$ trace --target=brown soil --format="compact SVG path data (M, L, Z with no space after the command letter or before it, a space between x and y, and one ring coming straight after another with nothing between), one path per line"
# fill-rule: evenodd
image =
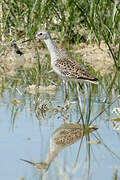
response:
M1 42L1 49L3 48L6 50L2 51L1 50L0 59L0 74L15 75L15 69L21 67L19 66L23 66L23 68L36 66L37 64L36 52L34 47L32 43L28 46L26 43L21 45L20 43L17 45L19 49L23 54L21 55L16 53L16 48L12 46L12 48L9 44L8 46L4 44L4 46ZM95 71L99 72L101 76L103 76L112 72L113 72L114 68L114 63L112 57L111 57L107 48L105 44L102 42L100 46L100 48L95 44L91 44L87 45L83 43L76 47L73 47L74 51L74 53L76 53L82 57L83 61L84 61L90 65ZM40 47L39 49L39 54L41 58L41 60L43 63L45 59L46 60L45 54L49 52L47 51L43 51ZM75 50L78 49L80 50Z
M75 52L81 55L82 59L91 66L92 66L92 67L97 73L98 71L100 75L103 76L106 74L108 74L114 71L114 62L109 52L109 51L104 42L101 42L100 46L99 48L97 44L91 44L87 45L83 43L79 45L81 46L80 47L79 49L81 50L76 50Z

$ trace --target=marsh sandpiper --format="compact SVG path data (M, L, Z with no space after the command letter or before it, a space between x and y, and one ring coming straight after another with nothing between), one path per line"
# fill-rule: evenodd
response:
M68 80L80 82L81 80L86 81L97 84L98 83L98 79L96 78L91 74L81 65L76 61L73 60L66 55L62 50L58 48L56 44L52 39L48 31L44 30L40 30L42 31L37 32L35 38L42 40L44 40L45 44L46 44L50 53L51 59L51 65L55 73L56 72L63 80Z

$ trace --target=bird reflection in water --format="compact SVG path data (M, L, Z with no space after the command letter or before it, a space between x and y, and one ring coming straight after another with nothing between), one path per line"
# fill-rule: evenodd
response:
M56 130L52 135L50 139L50 147L45 160L44 162L40 162L36 163L26 160L22 159L21 160L31 164L41 173L45 173L48 169L51 163L55 158L60 151L61 151L66 147L73 144L81 138L98 129L96 125L93 125L86 127L78 123L66 123L64 124L58 128Z

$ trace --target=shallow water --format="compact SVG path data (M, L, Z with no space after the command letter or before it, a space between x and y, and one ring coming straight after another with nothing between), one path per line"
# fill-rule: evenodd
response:
M27 94L18 84L17 89L14 86L4 89L0 98L0 138L0 179L8 180L33 179L81 179L100 180L113 179L114 175L114 168L118 168L118 172L117 176L120 176L119 172L120 162L120 154L119 145L120 141L119 128L119 123L114 122L114 125L118 124L118 128L116 131L113 127L113 123L109 120L117 115L112 113L113 108L119 107L119 99L116 99L119 94L119 91L117 78L115 79L113 85L109 80L109 76L98 85L94 85L84 84L83 87L84 95L80 93L82 110L80 111L78 104L78 96L76 90L76 86L74 83L70 83L67 90L69 93L67 100L65 102L64 84L60 83L59 87L57 92L52 94L47 93L33 94ZM57 155L55 160L51 164L47 172L43 174L39 172L31 165L20 160L21 158L35 162L40 162L44 161L48 151L50 143L50 139L55 130L65 123L77 122L81 116L81 112L85 108L83 118L84 122L91 121L98 126L98 130L91 133L88 136L65 148ZM100 140L100 144L92 143L92 142ZM89 145L88 139L91 143ZM112 104L115 99L117 100ZM80 123L82 123L81 119Z

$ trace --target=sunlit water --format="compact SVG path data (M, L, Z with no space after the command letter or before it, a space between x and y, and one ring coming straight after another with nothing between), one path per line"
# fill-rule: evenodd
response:
M56 158L51 164L50 167L46 173L42 175L32 166L20 160L21 158L35 162L39 162L44 161L46 155L49 148L49 144L50 138L53 132L64 123L64 117L67 117L66 123L70 121L75 122L79 120L80 114L78 109L77 111L77 105L76 95L74 97L75 91L71 92L68 101L74 102L65 113L63 109L62 114L53 112L54 110L43 112L43 117L39 108L39 120L35 115L35 107L36 101L34 97L37 95L27 95L29 94L20 95L16 90L16 93L11 91L6 90L1 98L0 109L0 180L18 180L22 179L22 178L26 180L31 179L73 179L78 180L80 179L101 180L113 179L114 173L114 168L120 168L120 147L119 149L120 141L119 130L114 130L113 125L109 118L115 117L117 116L112 114L112 109L115 107L119 107L119 99L112 105L108 108L109 104L116 98L119 93L117 92L109 99L107 99L107 103L105 103L106 111L101 114L93 123L98 126L98 131L90 134L90 140L93 141L99 140L102 142L99 144L90 144L90 154L88 154L88 145L86 137L83 139L82 143L79 141L60 152ZM36 99L40 98L40 109L43 104L50 108L56 108L60 110L65 108L64 104L63 85L61 84L57 93L52 95L40 94ZM91 99L91 115L90 119L93 120L102 110L103 101L106 97L104 88L100 85L98 85L98 92L93 93ZM86 99L84 119L86 119L86 115L89 109L88 103L90 99L89 98L89 88L85 88L85 95ZM15 106L11 102L15 99L21 103ZM82 99L82 107L84 103L84 98L80 98ZM79 151L80 143L81 143L80 153ZM89 169L88 166L88 161L89 163ZM93 88L91 91L95 90ZM118 173L119 176L119 169Z

